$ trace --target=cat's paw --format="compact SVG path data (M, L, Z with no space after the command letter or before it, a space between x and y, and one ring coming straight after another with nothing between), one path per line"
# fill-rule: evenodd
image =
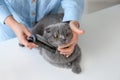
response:
M80 66L75 66L72 68L72 72L77 73L75 74L79 74L81 71L81 70Z

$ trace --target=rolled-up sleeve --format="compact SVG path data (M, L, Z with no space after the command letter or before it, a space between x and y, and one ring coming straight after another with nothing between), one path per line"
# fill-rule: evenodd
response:
M84 0L62 0L61 4L64 11L64 14L63 21L67 21L74 20L80 21L83 11L84 7Z
M6 5L4 1L5 0L0 0L0 22L4 24L4 22L5 18L9 16L10 14L11 16L11 14Z

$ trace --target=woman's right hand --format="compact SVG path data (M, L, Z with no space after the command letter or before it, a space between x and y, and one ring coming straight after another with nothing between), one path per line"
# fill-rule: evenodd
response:
M35 43L29 42L27 41L27 37L31 36L31 34L27 28L23 25L15 21L12 16L8 16L5 20L5 24L9 26L15 33L18 39L20 44L22 44L26 47L30 49L37 47L37 45L33 44Z
M30 49L37 47L37 45L33 44L35 43L29 42L27 41L27 37L31 36L31 34L27 28L23 25L18 23L18 24L15 25L16 29L14 29L14 31L19 41L19 43L24 45L24 46L29 48Z

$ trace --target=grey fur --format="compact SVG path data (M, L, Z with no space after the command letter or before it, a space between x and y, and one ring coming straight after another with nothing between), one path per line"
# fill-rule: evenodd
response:
M32 31L33 34L39 34L45 38L49 43L57 47L60 45L66 44L69 43L72 37L72 33L69 27L68 23L66 23L62 22L63 14L50 14L52 15L48 15L46 16L36 24ZM81 55L81 51L77 43L73 52L68 58L63 55L60 54L59 51L56 50L56 53L52 53L52 52L45 50L47 49L42 48L42 46L38 48L40 51L40 53L44 58L45 59L50 63L55 66L66 68L71 68L74 73L79 73L81 72L80 63Z

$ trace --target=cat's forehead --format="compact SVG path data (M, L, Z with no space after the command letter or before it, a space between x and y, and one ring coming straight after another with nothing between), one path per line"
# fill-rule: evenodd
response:
M46 27L49 28L66 28L64 27L68 28L70 26L66 23L56 23L58 24L53 24Z
M69 25L65 23L56 23L58 24L53 24L46 27L45 30L46 31L50 33L67 33L71 32Z

